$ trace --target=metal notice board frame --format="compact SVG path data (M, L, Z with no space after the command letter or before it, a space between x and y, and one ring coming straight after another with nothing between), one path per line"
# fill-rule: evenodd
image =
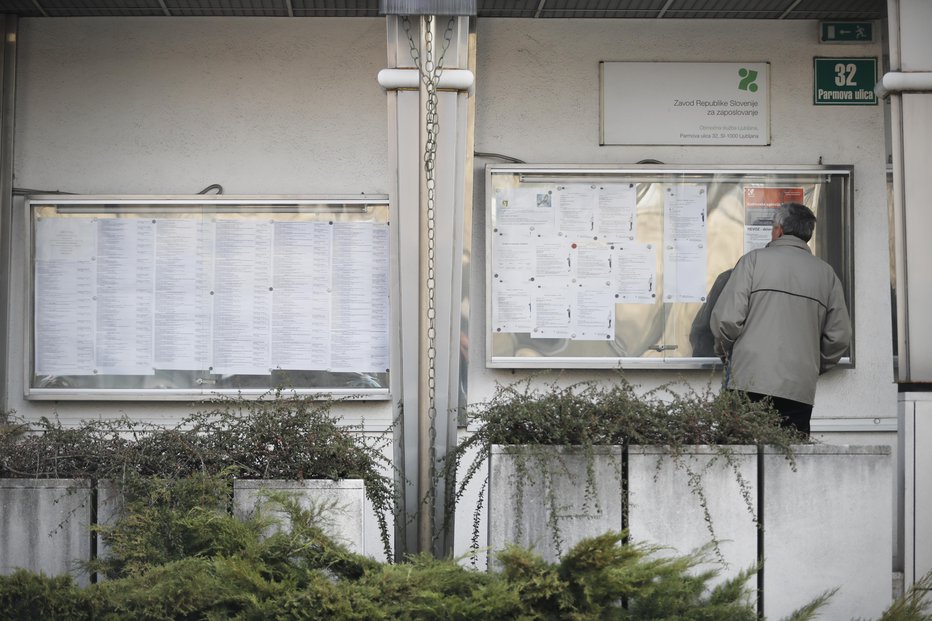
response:
M25 397L40 400L202 400L224 395L258 397L280 389L289 394L349 397L371 400L389 399L389 203L387 195L319 196L80 196L55 194L26 197L29 276L26 280Z
M809 247L835 268L843 284L850 313L854 308L853 239L853 166L713 166L521 164L486 167L486 365L491 368L570 368L709 369L721 365L713 351L708 316L729 271L744 253L769 241L772 215L780 202L803 202L815 212L819 222ZM853 365L853 352L842 364Z

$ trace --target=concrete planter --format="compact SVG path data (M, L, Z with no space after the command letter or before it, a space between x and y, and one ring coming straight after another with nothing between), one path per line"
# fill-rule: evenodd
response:
M242 518L248 516L259 510L270 512L282 522L282 527L287 528L287 518L277 505L266 496L268 492L283 493L295 498L302 509L315 507L326 509L323 516L325 522L324 529L327 534L357 553L366 553L373 544L379 546L376 550L382 549L379 541L367 542L364 520L365 490L363 481L358 479L347 479L338 481L322 480L287 481L283 480L235 480L233 490L233 515Z
M90 576L79 568L78 564L108 553L105 541L90 534L89 526L94 523L110 524L122 513L122 501L118 484L102 480L94 491L88 480L32 479L0 479L0 574L9 574L19 568L54 576L71 573L82 587L90 583ZM353 550L382 560L384 553L374 512L366 499L362 480L311 480L305 481L259 480L236 480L234 484L233 511L236 516L246 516L267 501L261 490L282 491L296 497L302 506L332 506L326 531Z
M781 618L819 593L838 587L838 591L819 615L827 619L878 618L892 599L892 509L894 466L890 448L886 446L843 446L807 445L796 447L797 470L793 472L782 455L768 448L763 454L764 590L764 611L767 618Z
M717 582L733 576L756 565L758 528L755 522L758 504L757 446L728 446L731 455L727 459L716 448L701 446L689 447L675 460L664 447L634 446L629 449L627 478L629 501L627 526L632 540L665 546L664 554L685 555L710 544L713 538L706 518L710 518L718 549L709 550L714 559L710 567L720 571Z
M622 447L597 447L591 464L593 488L587 485L590 479L587 475L588 458L580 449L572 447L524 446L494 446L491 453L488 498L489 513L488 544L495 552L510 543L532 548L549 562L558 559L562 553L584 538L622 529Z
M797 468L794 472L781 450L769 447L730 447L734 458L727 462L710 447L693 447L677 461L662 447L630 447L623 478L617 465L621 463L621 447L606 447L595 455L596 502L584 498L587 459L577 448L494 446L490 457L488 503L488 545L494 553L510 542L531 548L550 561L582 538L627 527L633 540L666 546L669 554L687 554L711 542L704 511L690 484L691 473L700 473L705 502L722 554L713 564L721 573L718 581L752 567L763 557L761 608L766 618L782 618L827 590L840 588L820 615L831 619L877 618L892 600L893 504L894 463L888 446L795 446ZM560 546L554 546L553 516L558 517ZM763 523L763 531L756 528L755 516ZM517 455L523 455L524 466L516 464ZM620 502L627 492L628 507ZM552 456L551 466L541 460Z
M53 575L72 574L79 585L88 585L90 577L78 567L78 563L89 561L92 555L92 540L88 527L92 520L92 496L90 483L85 480L57 479L0 479L0 573L9 574L18 568Z

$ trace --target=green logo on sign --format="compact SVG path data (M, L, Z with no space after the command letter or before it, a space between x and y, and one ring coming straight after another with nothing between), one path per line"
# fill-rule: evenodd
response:
M756 82L758 75L757 71L744 68L740 68L738 74L741 79L738 85L739 90L743 90L751 92L756 92L758 89Z

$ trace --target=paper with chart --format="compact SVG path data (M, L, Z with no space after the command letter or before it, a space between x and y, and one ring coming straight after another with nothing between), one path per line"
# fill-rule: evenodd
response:
M35 228L36 235L34 319L35 323L35 374L40 375L87 375L93 373L95 366L96 288L96 222L89 218L44 218L37 220Z
M211 330L213 309L211 292L213 277L213 227L211 222L198 219L160 219L156 220L155 295L154 311L155 337L153 366L158 369L181 370L196 370L209 368L211 357Z

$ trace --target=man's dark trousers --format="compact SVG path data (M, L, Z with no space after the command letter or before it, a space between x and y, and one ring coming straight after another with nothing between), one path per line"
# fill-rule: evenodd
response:
M782 416L782 426L790 428L794 428L808 436L810 433L810 422L813 405L784 398L767 395L759 393L747 392L746 394L751 401L758 402L768 400L773 406Z

